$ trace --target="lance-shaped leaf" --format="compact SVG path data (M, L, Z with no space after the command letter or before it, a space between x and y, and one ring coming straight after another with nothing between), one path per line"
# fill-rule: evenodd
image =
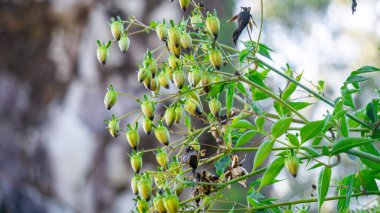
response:
M265 161L272 149L274 144L274 140L269 140L271 141L266 141L261 144L255 156L254 161L253 169L255 170L257 168Z
M301 139L301 143L303 143L310 139L311 139L318 135L322 130L324 126L324 120L320 120L318 121L314 121L307 124L303 127L301 128L300 133Z
M317 190L318 202L318 212L320 212L321 207L324 201L328 191L330 184L331 172L331 168L327 167L325 167L321 172L319 175L318 182Z
M284 165L284 158L282 157L278 157L272 162L265 172L262 178L258 191L260 191L262 187L263 187L273 182L273 181L281 171L283 169Z
M277 138L286 132L289 128L292 121L292 118L288 117L289 118L284 118L280 120L277 121L272 127L272 136L275 138Z
M367 138L354 137L350 138L346 138L342 139L335 143L331 151L331 154L334 155L347 151L355 147L356 147L370 143L374 141L373 139Z

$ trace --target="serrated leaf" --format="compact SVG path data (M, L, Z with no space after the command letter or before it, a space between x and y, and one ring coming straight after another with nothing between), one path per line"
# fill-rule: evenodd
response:
M332 150L331 149L331 154L334 155L347 151L353 148L373 142L374 140L369 138L351 137L352 138L347 138L341 139L334 144Z
M320 172L318 180L317 192L318 202L318 212L320 212L321 207L327 194L330 184L331 172L331 168L327 167L326 167Z
M237 121L232 123L231 126L231 127L235 128L244 129L256 129L256 127L250 122L244 119L239 119L241 120L237 120Z
M281 171L283 169L284 165L284 158L282 157L278 157L272 162L266 170L262 178L258 191L262 189L261 188L273 182L273 181Z
M343 178L342 183L342 187L339 189L338 194L340 196L345 195L346 197L342 199L339 199L337 207L339 212L345 212L349 206L350 201L352 192L352 189L354 181L354 175L350 175Z
M275 138L277 138L286 132L289 128L292 121L292 118L288 117L289 118L284 118L280 120L273 124L271 131L272 131L272 136Z
M245 144L255 136L258 132L254 130L251 130L246 132L242 135L241 136L236 143L235 147L243 146Z
M262 165L270 153L272 149L274 144L274 140L269 140L271 141L266 141L262 143L259 147L254 159L253 170L257 169L260 165Z
M224 174L225 169L230 165L231 161L230 162L230 157L227 155L225 155L225 156L221 158L214 164L216 172L219 176L223 174Z
M324 126L324 120L320 120L318 121L314 121L307 124L303 127L301 128L300 133L301 139L301 143L303 143L313 138L319 134L322 130Z

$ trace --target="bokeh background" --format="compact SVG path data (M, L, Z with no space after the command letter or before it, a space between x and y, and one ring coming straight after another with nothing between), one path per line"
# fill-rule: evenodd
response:
M0 212L26 212L30 213L51 212L130 212L134 207L133 197L129 185L132 174L127 154L130 150L124 137L112 138L105 128L104 119L109 119L112 113L121 115L138 107L131 99L121 97L116 107L110 112L104 108L103 99L107 86L111 83L119 90L141 97L145 89L137 83L136 68L147 48L153 49L159 42L155 35L145 35L131 36L131 49L123 55L116 45L111 46L109 63L103 68L96 59L96 40L107 40L112 38L106 22L117 15L123 18L133 15L146 23L164 18L178 20L183 15L177 1L157 0L0 0ZM304 72L303 82L324 80L327 86L325 94L333 99L339 95L339 87L349 73L363 65L380 66L380 2L376 0L358 1L357 13L351 15L351 0L327 0L313 1L291 0L266 0L264 7L264 29L261 41L273 49L274 65L279 68L289 63L297 73ZM236 25L223 23L240 10L240 6L251 6L255 23L260 23L259 1L205 0L206 8L217 8L222 24L221 41L231 45L231 33ZM280 178L290 178L267 189L264 194L286 200L297 199L311 190L311 184L316 182L316 176L311 173L302 172L297 179L293 179L286 173L281 173ZM358 106L363 106L363 101L376 96L374 89L379 87L380 77L375 75L357 99ZM305 113L312 119L319 118L330 108L317 104ZM337 178L355 170L351 161L344 156L342 166L335 173ZM245 200L239 185L230 190L236 199ZM281 88L287 83L272 74L269 81ZM143 138L144 148L156 147L156 140L152 138ZM154 169L153 155L147 155L144 167ZM271 102L261 102L261 106L268 111L271 107ZM325 206L324 212L334 211L332 202ZM360 202L351 204L359 209L364 202ZM131 122L135 117L131 116L122 123ZM254 29L252 36L256 39L258 30ZM250 166L252 159L247 159L246 167ZM241 39L248 39L246 30Z

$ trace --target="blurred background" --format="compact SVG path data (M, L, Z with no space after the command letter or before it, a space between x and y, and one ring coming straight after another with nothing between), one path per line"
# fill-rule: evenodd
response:
M136 70L147 48L154 49L160 42L155 34L131 36L131 48L123 55L115 44L111 46L109 62L103 68L96 59L96 40L105 41L112 38L107 21L118 15L124 19L132 15L147 24L152 20L173 19L177 22L183 14L179 8L178 1L156 0L0 0L0 199L0 212L26 212L30 213L51 212L129 212L134 208L133 196L128 182L133 175L127 154L131 151L124 137L112 138L105 128L104 119L109 119L112 113L119 116L138 107L136 102L121 96L117 105L110 112L105 109L103 101L107 86L112 83L117 90L141 97L146 89L136 81ZM272 63L277 69L289 63L297 73L304 72L304 82L324 80L327 86L324 93L333 100L339 95L339 88L349 73L363 65L380 66L380 1L372 0L358 1L357 12L352 16L350 0L327 0L313 1L291 0L266 0L264 7L264 29L261 41L274 50ZM240 6L252 6L251 12L256 23L260 23L260 2L256 0L235 1L229 0L204 0L207 9L217 8L222 24L220 41L232 45L231 36L236 24L224 24L233 14L240 12ZM301 172L297 179L293 179L286 173L281 173L279 178L290 178L264 191L265 195L278 197L282 200L298 199L311 190L311 184L317 182L314 174ZM375 88L379 88L380 76L370 80L357 100L358 107L365 105L365 100L376 97ZM329 108L324 105L315 104L306 113L310 119L320 118ZM343 164L335 174L344 175L355 171L350 160L345 156ZM156 164L153 160L154 155L145 155L144 168L154 169ZM271 84L283 88L286 82L274 75L270 75ZM144 149L157 146L156 139L144 137ZM245 201L239 185L231 189L238 199ZM266 111L271 109L271 102L259 102ZM126 123L135 120L135 115L129 117L121 123L124 129ZM335 211L331 201L325 208L325 212ZM359 208L364 202L352 202L353 208ZM259 29L254 29L252 34L255 39ZM246 30L240 39L248 39ZM246 165L250 166L252 159L248 159Z

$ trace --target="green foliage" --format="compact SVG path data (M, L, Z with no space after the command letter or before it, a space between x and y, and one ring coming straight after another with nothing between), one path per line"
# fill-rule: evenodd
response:
M112 137L117 137L120 131L125 132L132 151L130 159L134 174L132 188L136 195L137 211L144 212L194 212L215 210L224 196L230 212L288 212L292 211L309 212L309 204L297 205L303 203L316 203L319 211L326 200L339 200L336 207L339 212L350 211L350 201L355 197L380 194L376 180L380 180L380 153L377 147L380 137L380 112L379 98L370 98L362 107L355 98L361 94L363 83L378 75L380 69L372 66L365 66L353 71L339 88L340 96L333 101L324 95L325 82L319 79L312 90L304 84L303 73L297 73L288 65L279 70L267 64L264 60L272 60L271 49L258 40L243 41L244 48L240 50L222 43L218 39L223 32L225 20L220 19L215 11L211 11L193 1L180 0L182 10L191 10L189 18L185 15L181 20L153 21L147 26L132 16L126 20L114 19L110 30L115 39L105 43L98 40L97 58L104 66L109 57L110 44L118 44L122 52L128 51L129 44L135 35L141 33L155 33L160 46L146 52L138 66L138 81L148 90L142 98L123 92L129 87L114 89L111 85L104 99L105 108L110 109L125 98L132 98L142 106L138 109L127 109L126 114L106 120L107 128ZM296 178L298 172L314 172L317 168L321 169L316 185L317 199L303 199L281 202L267 194L259 191L280 180L276 179L284 167ZM332 107L318 120L308 120L304 114L311 104L322 102ZM336 181L334 166L339 168L343 155L349 155L351 165L358 170ZM245 202L232 200L228 189L236 186L236 182L248 188ZM147 152L156 152L157 169L152 172L143 167L143 154ZM154 149L143 150L138 131L139 126L148 134L154 131L149 140ZM266 82L279 77L287 80L288 84L283 88L272 87ZM120 129L119 123L129 116L135 116L125 130ZM297 95L298 90L306 91L313 101L301 100ZM273 109L261 108L262 100L273 103ZM255 152L254 161L244 161L246 155ZM336 191L331 190L330 182L337 182ZM185 187L193 196L181 195ZM175 89L176 93L164 91L171 87ZM294 197L304 197L304 194L298 194ZM380 97L380 89L375 95ZM302 165L308 170L300 170ZM143 183L138 188L135 183ZM138 124L141 118L143 125ZM253 168L250 172L245 168Z

